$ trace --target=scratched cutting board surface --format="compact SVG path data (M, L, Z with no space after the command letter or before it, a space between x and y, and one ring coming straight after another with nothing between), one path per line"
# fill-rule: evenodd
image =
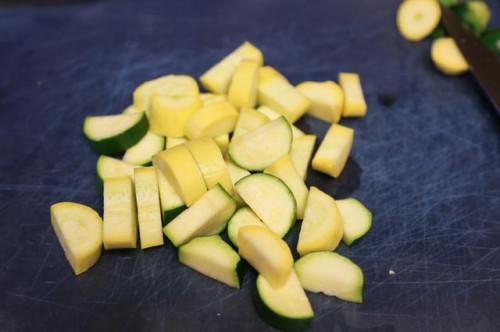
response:
M341 245L338 251L359 263L365 274L364 303L359 305L316 294L308 294L316 314L311 331L500 331L500 122L469 75L451 79L436 72L429 58L430 41L412 44L400 38L393 22L398 1L269 1L231 2L98 1L61 6L0 6L0 331L259 331L272 330L258 318L251 302L256 273L248 272L241 290L230 289L179 264L171 244L155 249L105 252L95 268L75 278L50 225L49 205L66 200L88 204L102 213L102 199L95 189L95 162L97 158L81 134L82 120L88 114L116 114L130 103L132 89L143 81L168 73L199 75L244 40L250 40L263 50L266 62L280 69L292 81L336 79L338 71L359 71L369 107L367 118L341 121L355 129L353 152L341 177L335 180L311 171L307 181L339 198L352 195L363 201L374 213L374 224L367 237L351 248ZM306 117L298 122L299 128L323 138L328 124ZM298 224L286 238L294 247L298 232ZM491 3L497 26L500 3Z

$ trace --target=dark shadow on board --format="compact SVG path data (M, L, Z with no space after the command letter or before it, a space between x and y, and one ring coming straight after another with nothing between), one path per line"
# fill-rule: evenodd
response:
M308 173L307 182L309 186L316 186L321 190L331 195L336 199L341 199L349 197L357 190L361 183L361 178L362 170L359 164L353 157L350 156L342 172L338 178L333 178L325 174L315 171L310 168Z

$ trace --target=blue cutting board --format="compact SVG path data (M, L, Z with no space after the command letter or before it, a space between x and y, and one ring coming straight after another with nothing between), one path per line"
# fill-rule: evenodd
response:
M141 82L166 73L182 73L197 76L246 39L256 44L264 53L266 62L281 70L294 83L309 80L335 80L340 70L360 73L369 109L366 118L344 120L340 123L355 128L355 143L346 168L340 178L335 180L311 171L307 181L339 198L353 195L363 201L374 213L373 228L365 238L351 248L341 245L338 251L359 263L365 274L364 304L353 304L319 294L308 294L316 315L311 327L312 331L500 331L500 121L469 75L447 78L434 69L429 57L430 40L412 44L401 38L395 27L395 12L399 1L203 1L123 1L91 1L63 6L0 6L0 331L263 331L271 329L259 319L251 303L256 273L248 273L241 290L230 289L179 264L171 243L157 249L105 252L96 267L75 278L50 226L49 205L66 200L87 204L102 212L102 199L95 189L95 162L97 157L81 134L82 121L87 114L115 114L131 103L131 92ZM297 125L306 132L323 136L329 125L306 116ZM500 3L490 3L497 27ZM298 232L297 226L286 238L294 247Z

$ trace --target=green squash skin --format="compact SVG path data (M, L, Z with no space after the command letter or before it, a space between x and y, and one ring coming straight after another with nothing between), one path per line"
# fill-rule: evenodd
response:
M163 211L163 226L167 225L170 222L174 219L182 212L187 208L186 205L182 205L173 209Z
M146 134L149 129L149 123L147 118L145 114L144 114L139 122L124 132L118 135L101 140L97 141L92 140L87 137L93 149L100 154L109 155L115 155L123 152L137 143Z
M495 54L500 55L500 29L495 29L486 32L482 34L481 39Z
M258 291L257 286L255 286L254 293L254 305L258 314L265 322L271 326L280 330L285 331L295 332L304 331L309 327L313 317L299 318L290 318L282 316L276 313L270 308L262 301Z

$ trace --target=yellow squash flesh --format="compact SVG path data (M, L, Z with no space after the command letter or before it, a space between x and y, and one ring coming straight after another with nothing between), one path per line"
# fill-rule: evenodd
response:
M271 231L264 227L258 226L245 226L240 228L237 241L240 255L251 265L274 287L278 288L284 285L288 279L293 267L293 258L290 250L285 241Z
M343 233L343 225L341 216L338 210L334 199L330 196L315 187L311 187L309 193L304 219L302 223L297 246L297 251L301 256L311 252L322 251L330 251L335 249L341 241Z
M66 257L70 264L75 274L78 275L86 271L98 261L102 251L102 220L96 211L84 205L70 202L61 202L52 205L50 208L51 220L52 225Z
M207 189L201 172L195 160L185 144L182 144L159 153L153 158L153 163L165 176L174 187L176 191L182 198L186 205L190 206L207 191Z
M138 221L141 249L162 245L164 245L162 229L162 221L159 194L158 182L155 169L154 167L135 168L135 182L134 180L138 217Z
M329 175L333 177L338 177L342 171L346 163L353 144L354 134L354 130L350 128L337 124L333 124L328 131L321 144L312 161L312 167L313 169Z
M132 180L128 177L118 177L104 180L104 210L103 239L104 249L111 249L136 248L137 244L137 226L136 205Z

